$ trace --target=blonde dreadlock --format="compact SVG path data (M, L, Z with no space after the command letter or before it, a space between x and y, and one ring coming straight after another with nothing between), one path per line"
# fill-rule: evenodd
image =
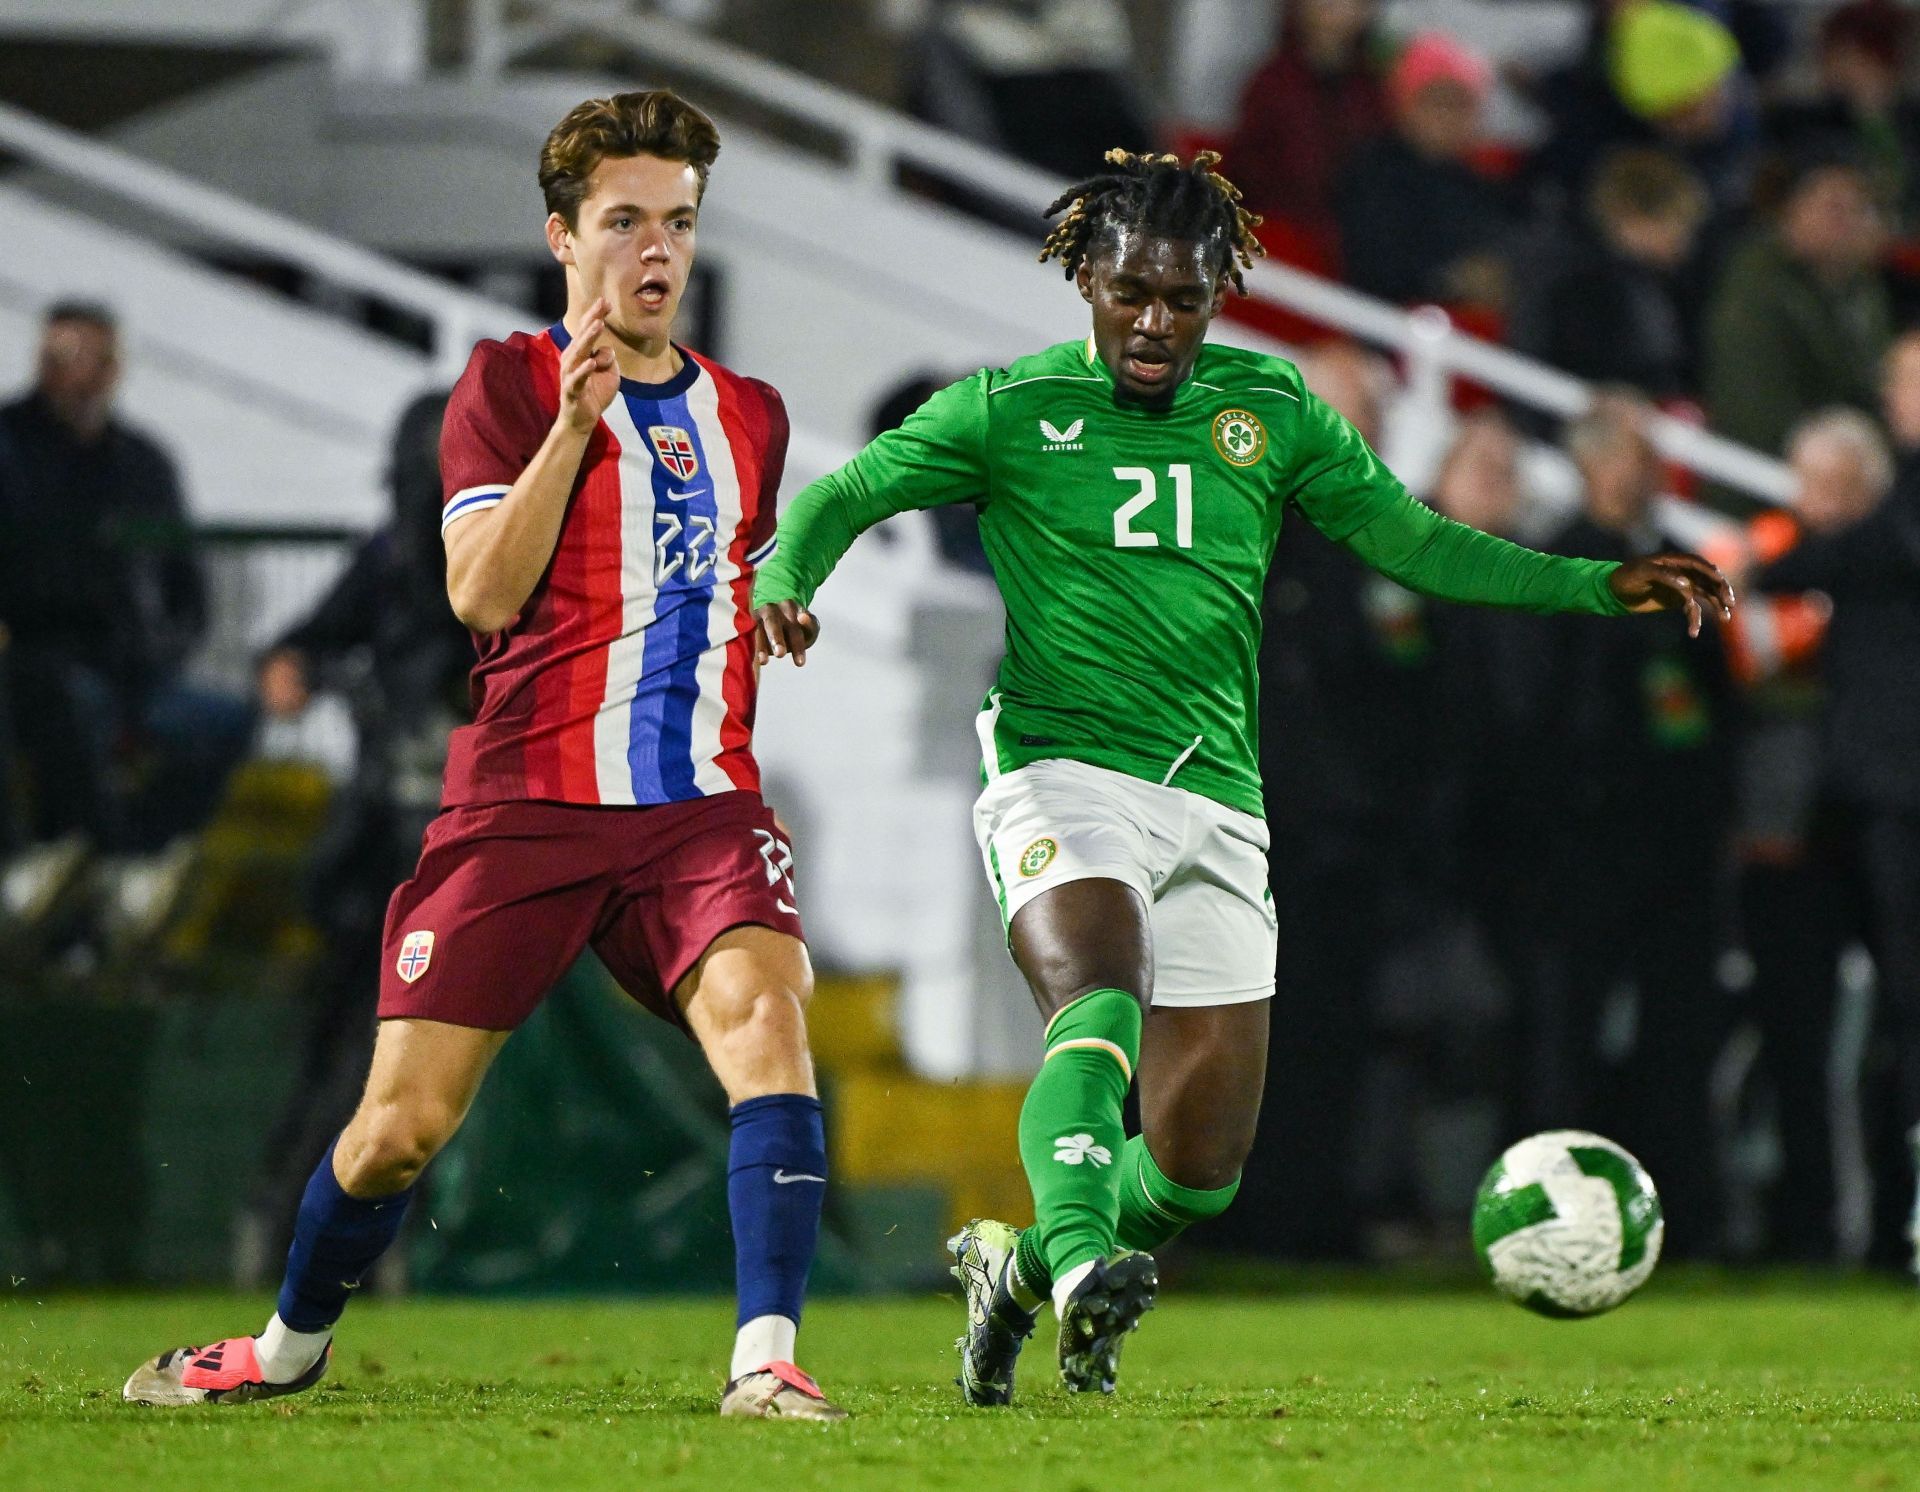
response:
M1202 150L1187 164L1174 154L1146 155L1113 148L1104 157L1115 170L1091 178L1069 189L1045 210L1045 218L1066 212L1045 238L1038 261L1057 260L1071 279L1100 235L1131 227L1178 239L1200 242L1219 240L1223 245L1222 268L1238 292L1245 294L1243 271L1265 252L1252 232L1262 219L1241 206L1242 192L1214 168L1221 158L1217 152Z

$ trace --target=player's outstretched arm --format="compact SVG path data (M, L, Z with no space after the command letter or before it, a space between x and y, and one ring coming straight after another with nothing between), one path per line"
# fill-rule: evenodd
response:
M1415 500L1343 417L1309 393L1300 401L1299 482L1289 495L1311 522L1370 566L1411 590L1439 599L1547 614L1568 612L1611 615L1668 610L1685 611L1693 636L1707 614L1728 621L1735 603L1731 587L1713 564L1692 555L1665 554L1621 564L1540 553L1450 520Z
M457 616L475 633L500 632L519 613L552 558L580 464L595 428L620 387L614 353L601 339L610 307L600 299L589 308L587 319L560 359L560 409L538 452L498 504L455 519L445 532L448 597Z
M1724 624L1732 618L1735 600L1731 585L1717 567L1699 556L1673 552L1627 561L1609 575L1608 586L1617 600L1631 612L1682 611L1687 616L1689 636L1698 637L1704 617L1711 614Z
M1343 541L1364 562L1412 590L1439 599L1549 614L1567 612L1614 615L1665 610L1685 611L1693 636L1707 614L1728 620L1734 603L1731 589L1714 565L1693 555L1665 554L1622 564L1541 553L1446 519L1402 492Z

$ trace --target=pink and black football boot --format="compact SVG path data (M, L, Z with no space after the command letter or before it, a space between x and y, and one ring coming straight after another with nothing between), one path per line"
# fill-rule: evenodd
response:
M308 1371L285 1383L266 1382L259 1365L253 1336L244 1336L201 1347L185 1347L164 1352L135 1371L123 1387L123 1398L131 1403L169 1407L194 1404L244 1403L297 1393L309 1389L325 1375L331 1356L331 1342Z
M810 1376L790 1362L770 1362L727 1383L719 1410L722 1416L797 1419L829 1422L847 1419L847 1411L829 1401Z

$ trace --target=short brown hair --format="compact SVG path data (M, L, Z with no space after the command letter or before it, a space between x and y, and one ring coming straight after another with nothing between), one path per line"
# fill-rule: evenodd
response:
M1707 192L1694 172L1680 160L1660 149L1635 147L1616 150L1604 158L1594 178L1589 197L1589 207L1595 219L1603 223L1632 218L1650 218L1668 222L1683 218L1696 223L1707 214Z
M576 215L586 197L590 175L604 159L644 155L685 162L695 169L701 194L721 145L716 127L707 115L668 89L627 92L582 102L554 127L542 147L538 177L548 212L560 214L570 227L577 226Z

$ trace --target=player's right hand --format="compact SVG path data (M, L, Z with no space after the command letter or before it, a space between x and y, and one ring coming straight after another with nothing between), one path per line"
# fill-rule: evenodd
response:
M791 655L796 666L804 666L807 651L818 638L820 627L818 619L805 607L794 599L759 606L754 609L756 662Z
M618 392L621 379L612 347L602 344L611 304L601 297L588 306L585 322L560 358L560 421L577 434L590 434Z

